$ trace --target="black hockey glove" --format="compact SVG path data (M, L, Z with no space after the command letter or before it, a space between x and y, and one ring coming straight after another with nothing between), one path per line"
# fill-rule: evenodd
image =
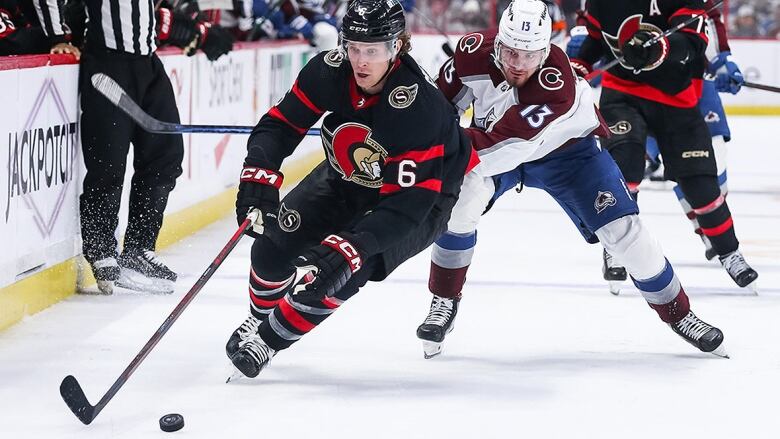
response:
M160 8L156 10L157 18L157 35L161 44L166 44L185 49L185 53L191 54L186 51L191 47L197 45L200 37L200 33L196 26L196 22L185 15L166 8Z
M665 60L669 53L669 42L665 37L645 48L643 44L653 38L655 34L642 30L636 32L626 44L622 46L623 62L633 68L636 73L649 67L654 68L660 65Z
M199 47L204 53L210 61L217 60L219 57L228 53L232 50L234 39L230 32L218 25L212 24L208 22L199 22L198 27L201 34Z
M355 272L361 268L363 262L360 250L347 239L352 239L351 235L342 232L341 236L333 234L325 238L320 245L313 247L297 258L294 264L299 268L311 272L315 278L302 289L297 288L294 294L296 299L302 302L313 302L320 301L326 297L331 297L341 290Z
M238 224L242 224L251 209L259 209L260 214L255 222L245 233L256 238L263 232L264 225L276 220L279 207L279 191L284 177L280 172L254 165L247 160L241 174L236 204L236 213Z

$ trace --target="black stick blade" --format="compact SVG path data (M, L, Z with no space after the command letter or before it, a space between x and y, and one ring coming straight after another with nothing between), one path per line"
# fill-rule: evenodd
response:
M78 381L72 375L68 375L63 380L60 386L60 394L65 402L78 419L86 425L89 425L93 420L95 416L95 407L89 403Z

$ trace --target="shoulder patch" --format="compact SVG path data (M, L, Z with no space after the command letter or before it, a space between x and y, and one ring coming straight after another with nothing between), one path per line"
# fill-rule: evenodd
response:
M484 41L484 36L480 33L472 33L466 35L462 37L458 44L458 48L461 52L468 53L473 53L477 51L480 47Z
M342 63L344 59L344 55L342 51L338 48L330 51L326 54L324 58L324 62L328 65L332 67L339 67Z
M550 91L554 91L558 90L562 88L564 84L563 75L561 71L557 68L553 67L543 67L539 72L538 76L538 81L541 86L545 89Z
M388 101L391 106L398 109L408 108L414 101L418 92L418 83L411 86L399 86L395 88L390 92Z

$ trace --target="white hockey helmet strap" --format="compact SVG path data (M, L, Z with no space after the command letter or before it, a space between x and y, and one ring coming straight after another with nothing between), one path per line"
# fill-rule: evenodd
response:
M513 0L503 12L499 24L498 32L494 47L495 59L500 60L500 45L519 50L529 51L546 50L541 62L542 65L549 54L552 29L552 22L546 4L539 0Z

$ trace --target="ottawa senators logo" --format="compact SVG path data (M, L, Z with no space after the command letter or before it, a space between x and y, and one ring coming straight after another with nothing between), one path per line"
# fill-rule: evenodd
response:
M643 22L641 13L629 17L624 20L619 28L617 36L610 35L606 31L602 33L611 51L616 59L622 59L622 49L631 39L636 32L642 30L650 32L654 37L663 33L660 28L650 23ZM656 62L645 67L640 70L645 71L653 70L662 64L666 56L661 56ZM662 38L656 44L660 44L664 54L668 52L669 48L668 40ZM620 61L621 66L627 69L633 70L634 68Z
M344 123L331 133L323 126L321 133L322 138L330 165L341 174L343 179L371 188L379 188L382 184L382 167L387 156L386 150L371 137L371 131L367 126L356 123Z
M344 53L338 48L330 51L326 54L324 58L324 62L328 65L335 68L340 66L344 59Z
M389 103L393 108L401 109L409 107L414 101L418 92L418 84L415 84L409 87L405 86L399 86L392 90L389 96Z

